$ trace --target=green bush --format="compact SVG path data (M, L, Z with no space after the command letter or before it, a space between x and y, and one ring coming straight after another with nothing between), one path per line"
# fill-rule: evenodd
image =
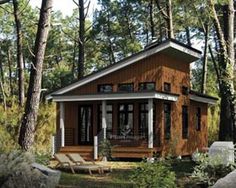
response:
M217 156L213 158L209 158L209 157L207 154L203 153L198 153L198 157L197 157L196 161L198 164L198 165L194 167L194 171L191 176L194 181L199 183L202 182L206 183L209 186L213 185L217 180L225 176L229 173L235 169L235 164L228 164L226 165L222 164L221 158L218 158Z
M103 157L107 157L109 160L111 157L111 150L112 146L109 140L106 139L102 141L99 145L99 155L101 155Z
M143 187L152 188L156 187L161 188L171 188L176 187L175 180L176 180L175 173L171 171L170 170L170 166L168 163L164 162L153 162L155 163L142 162L140 166L136 169L135 169L133 174L131 177L132 180L137 187Z

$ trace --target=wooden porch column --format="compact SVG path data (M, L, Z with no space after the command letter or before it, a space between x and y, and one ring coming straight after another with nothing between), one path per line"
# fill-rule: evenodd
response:
M148 148L153 148L153 99L148 99Z
M104 99L102 102L102 128L104 132L104 139L106 139L106 129L107 127L106 118L107 114L106 116L107 113L106 108L106 102Z
M65 109L64 102L60 102L60 122L61 136L61 147L64 147L65 145L65 124L64 126L65 118Z

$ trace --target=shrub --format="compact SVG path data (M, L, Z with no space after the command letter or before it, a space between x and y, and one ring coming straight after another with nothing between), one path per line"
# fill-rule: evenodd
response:
M131 177L132 181L134 182L137 187L146 187L150 188L154 187L165 188L169 188L176 187L175 182L176 178L175 177L175 173L171 171L170 170L170 166L168 163L164 162L153 162L155 163L142 162L140 166L136 169L135 169L133 174Z
M192 178L197 182L205 182L209 186L213 185L217 180L225 176L229 173L235 169L235 164L228 164L226 165L222 164L221 158L217 157L211 158L206 154L202 153L198 153L195 157L196 157L196 163L199 165L195 166L194 171L192 174Z
M109 160L111 157L111 150L112 146L109 140L106 139L102 141L99 145L99 155L101 155L103 157L107 157Z

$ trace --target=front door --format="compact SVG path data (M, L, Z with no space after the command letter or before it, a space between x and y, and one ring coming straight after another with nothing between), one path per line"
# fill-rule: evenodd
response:
M92 106L90 105L81 105L83 106L79 106L79 134L78 139L79 137L78 143L82 145L87 145L92 144L93 140L93 133L92 116Z

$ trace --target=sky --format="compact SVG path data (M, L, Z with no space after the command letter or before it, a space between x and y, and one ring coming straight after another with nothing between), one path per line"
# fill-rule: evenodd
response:
M73 1L74 0L54 0L53 3L53 10L56 10L54 11L60 10L63 14L63 16L67 16L66 15L70 16L72 14L72 10L76 8L76 6ZM97 0L91 0L89 11L89 17L92 17L92 13L95 8L96 8ZM33 7L38 7L38 9L41 5L42 0L30 0L30 5ZM75 1L78 2L77 0Z

